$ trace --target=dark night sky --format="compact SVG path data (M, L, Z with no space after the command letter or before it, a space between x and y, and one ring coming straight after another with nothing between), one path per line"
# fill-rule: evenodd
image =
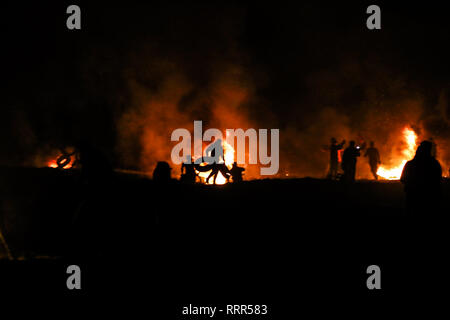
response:
M388 100L411 95L420 95L424 102L424 114L433 114L441 92L448 89L450 81L450 25L446 8L439 4L379 3L382 11L382 30L370 31L365 26L367 4L345 4L341 2L304 1L259 3L195 1L180 3L142 1L139 5L129 2L97 2L79 1L65 2L31 1L27 3L1 3L2 74L4 78L1 121L1 159L22 161L27 153L43 144L70 143L82 137L90 137L113 155L117 141L117 121L125 111L131 95L128 85L130 77L152 92L157 92L166 69L160 66L166 63L190 80L197 91L207 90L219 73L230 65L238 65L251 85L253 99L248 113L266 127L295 127L300 131L321 107L330 105L349 116L351 121L362 117L370 88L375 88L376 95ZM65 26L65 8L73 2L80 5L82 12L82 31L68 31ZM449 137L448 122L432 119L429 131ZM153 72L140 72L142 56L146 55ZM400 92L391 92L392 81L402 81ZM272 115L271 119L264 119L267 110ZM353 75L350 65L358 69Z

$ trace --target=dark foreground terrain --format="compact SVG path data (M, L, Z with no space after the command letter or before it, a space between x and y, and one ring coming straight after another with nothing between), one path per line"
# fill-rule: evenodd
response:
M181 306L191 304L268 304L272 314L265 319L285 319L289 315L300 315L306 310L322 315L349 314L362 306L369 314L392 306L399 312L423 305L428 298L437 305L446 300L448 265L447 226L445 216L449 211L449 182L444 182L444 199L442 212L426 212L419 222L412 223L404 209L404 194L400 182L359 181L353 185L316 179L262 180L222 186L186 185L175 182L164 185L156 184L145 176L117 173L110 183L90 194L79 181L79 172L75 170L60 171L55 169L1 168L0 173L1 202L0 227L13 260L9 260L5 246L0 244L0 278L2 291L35 294L56 294L60 297L84 299L103 297L119 302L115 307L124 307L124 298L131 298L134 312L143 307L150 314L159 314L158 318L181 319ZM71 264L78 264L83 271L82 291L69 291L66 287L66 267ZM380 266L382 273L382 290L368 290L366 286L366 268L373 264Z

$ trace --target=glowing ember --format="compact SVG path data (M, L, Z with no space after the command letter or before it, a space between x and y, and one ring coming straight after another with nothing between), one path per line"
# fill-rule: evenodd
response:
M403 134L405 142L407 146L402 152L402 158L397 159L398 165L389 167L380 166L377 171L377 174L381 177L385 179L392 180L399 180L402 172L403 168L407 161L413 158L415 153L417 136L413 130L407 127L403 129Z
M57 168L58 166L56 162L56 160L52 160L48 162L47 165L48 167L53 168Z
M223 141L223 148L225 164L228 168L230 170L234 161L234 154L235 152L233 148L225 141ZM221 185L222 185L228 182L227 181L220 171L217 175L216 182L216 184ZM197 170L198 175L201 179L203 183L206 183L207 178L211 172L212 171L202 172L198 172ZM213 177L211 177L208 184L213 184Z
M55 159L53 159L47 162L47 166L51 168L58 168L58 159L61 166L60 168L65 169L69 169L73 167L74 161L71 156L66 158L62 154Z

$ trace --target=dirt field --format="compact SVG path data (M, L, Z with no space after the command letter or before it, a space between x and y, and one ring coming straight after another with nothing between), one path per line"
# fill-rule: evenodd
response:
M234 299L250 296L263 299L283 297L283 307L291 300L286 288L308 292L310 298L334 293L340 288L352 288L347 299L356 299L365 288L366 266L377 263L384 270L383 283L392 298L413 284L408 282L416 266L427 275L422 285L434 285L433 277L441 278L436 268L446 268L441 252L431 238L434 229L412 229L403 208L404 196L400 182L359 181L353 185L317 179L261 180L221 186L185 185L175 182L160 186L144 176L117 173L112 183L90 194L79 184L79 172L51 169L1 168L1 204L0 227L15 261L8 261L4 246L0 246L2 274L5 278L14 279L16 287L38 279L50 290L60 290L66 276L59 267L73 261L87 267L90 281L87 286L91 292L118 292L118 288L153 288L161 297L170 296L167 301L185 301L186 296L192 299L219 299L233 292ZM444 182L445 199L449 199L449 182ZM442 215L449 210L447 200L442 211Z

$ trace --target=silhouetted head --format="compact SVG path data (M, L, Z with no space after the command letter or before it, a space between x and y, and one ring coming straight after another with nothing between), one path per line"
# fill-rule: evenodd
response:
M370 147L374 147L374 142L372 140L370 143Z
M169 171L173 169L169 167L171 166L165 161L159 161L157 164L156 168L163 170L167 170Z
M171 178L171 171L172 169L166 161L159 161L156 166L153 172L153 180L159 182L168 182Z
M355 145L355 140L354 142L353 140L349 142L350 147L354 147Z
M337 141L333 136L330 140L332 144L333 144L337 143Z
M415 159L419 158L420 159L427 158L432 156L432 142L425 140L426 141L422 141L416 151L415 158Z

